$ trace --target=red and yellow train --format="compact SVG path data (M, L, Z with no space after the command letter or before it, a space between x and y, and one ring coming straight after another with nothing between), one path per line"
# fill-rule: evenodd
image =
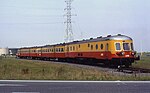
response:
M49 45L38 47L33 47L21 48L18 50L17 57L20 58L40 59L48 59L46 60L56 59L62 61L67 61L71 62L74 61L78 61L76 62L83 60L81 61L89 62L89 61L94 63L96 62L103 63L107 65L114 65L118 66L119 65L129 67L134 61L139 59L139 57L136 57L136 53L134 50L133 46L133 42L132 38L129 37L124 35L119 34L112 36L110 35L106 37L98 37L93 39L93 38L87 40L68 42L70 43L65 43L53 45Z

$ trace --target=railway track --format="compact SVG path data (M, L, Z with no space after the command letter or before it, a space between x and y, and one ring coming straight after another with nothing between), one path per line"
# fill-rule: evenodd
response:
M124 68L118 69L119 72L128 73L150 73L150 69L138 68L131 67L129 68Z

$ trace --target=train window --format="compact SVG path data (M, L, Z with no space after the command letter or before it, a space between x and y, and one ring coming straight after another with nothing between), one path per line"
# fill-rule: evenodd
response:
M72 51L72 47L70 47L70 51Z
M106 47L107 52L109 49L109 44L107 42Z
M93 50L93 45L91 45L91 50Z
M64 49L62 47L61 51L64 52Z
M79 47L80 49L80 44Z
M98 48L98 44L97 43L95 47L97 51Z
M115 46L116 44L116 50L121 50L121 48L120 43L116 43Z
M56 52L58 52L58 49L56 47Z
M69 47L67 45L67 51L69 51Z
M100 48L103 49L103 44L101 44Z
M129 43L123 43L123 49L126 50L130 50L130 48Z
M73 51L75 51L75 46L73 46Z
M133 43L131 43L131 49L134 50Z
M88 47L90 47L90 44L88 44Z

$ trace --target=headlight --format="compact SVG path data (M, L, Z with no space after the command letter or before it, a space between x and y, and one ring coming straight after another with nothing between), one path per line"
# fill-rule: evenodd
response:
M125 52L121 52L121 55L124 56L125 54Z
M117 52L116 54L119 56L124 56L125 54L125 52Z
M131 55L134 55L132 56L136 55L136 52L132 52Z

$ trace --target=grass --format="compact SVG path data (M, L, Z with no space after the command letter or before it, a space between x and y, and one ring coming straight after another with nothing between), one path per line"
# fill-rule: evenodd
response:
M1 67L0 74L0 79L5 80L150 80L150 77L144 76L130 75L131 76L123 75L117 75L115 74L102 71L92 68L83 68L69 65L65 64L59 64L47 62L34 61L34 62L31 60L21 60L13 58L4 58L0 57L0 69Z
M140 60L138 61L135 62L137 63L133 63L133 67L142 68L150 69L150 56L148 56L150 53L148 51L147 53L143 53L143 55L142 55Z

